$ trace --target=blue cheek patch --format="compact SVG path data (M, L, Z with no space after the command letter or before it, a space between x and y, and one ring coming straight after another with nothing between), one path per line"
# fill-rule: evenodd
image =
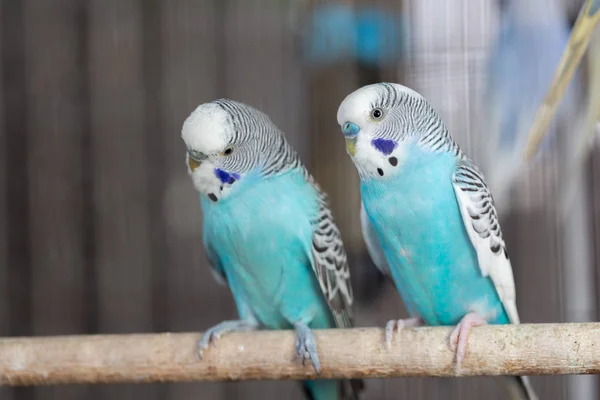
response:
M228 184L232 184L237 180L239 180L240 176L239 174L235 173L231 173L231 174L225 171L218 168L214 169L215 174L223 184L228 183Z
M397 143L395 141L391 140L383 139L379 138L371 141L372 145L380 152L387 156L387 155L391 154L396 147L397 147Z

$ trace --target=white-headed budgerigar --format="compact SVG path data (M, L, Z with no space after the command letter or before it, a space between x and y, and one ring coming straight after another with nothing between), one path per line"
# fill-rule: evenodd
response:
M199 192L203 216L205 248L214 271L230 288L239 313L239 320L221 322L207 331L199 342L200 357L212 342L226 332L260 329L296 329L296 352L303 362L310 361L318 373L320 369L315 337L311 330L352 326L352 294L348 262L339 231L334 222L326 198L283 135L265 114L244 104L229 100L218 100L199 106L186 120L182 129L182 137L187 148L186 163L194 185ZM315 380L303 382L309 398L316 400L357 399L362 381Z
M458 370L465 352L470 327L489 323L496 324L519 323L512 270L491 194L480 171L455 143L441 119L426 99L414 91L398 84L381 83L362 87L346 97L339 108L337 118L345 137L347 149L359 173L362 202L368 218L362 226L366 236L371 231L371 240L366 241L372 255L384 253L389 271L410 315L410 320L390 321L385 329L388 345L395 330L405 326L424 323L428 325L457 325L450 338L450 345L456 352ZM509 388L516 398L536 399L527 377L509 378Z

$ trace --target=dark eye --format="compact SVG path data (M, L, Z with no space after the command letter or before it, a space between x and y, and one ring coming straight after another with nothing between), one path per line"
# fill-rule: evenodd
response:
M224 155L228 155L232 154L233 150L232 148L227 148L223 153Z
M371 112L371 117L374 119L381 119L383 115L383 111L381 109L377 108Z

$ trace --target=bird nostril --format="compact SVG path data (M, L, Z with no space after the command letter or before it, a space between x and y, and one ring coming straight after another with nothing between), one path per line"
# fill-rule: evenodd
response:
M356 137L359 131L360 130L358 126L351 122L346 122L342 127L342 131L346 137Z

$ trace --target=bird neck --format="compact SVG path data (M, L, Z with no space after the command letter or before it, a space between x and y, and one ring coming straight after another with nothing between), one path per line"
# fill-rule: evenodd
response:
M303 168L301 161L297 153L289 144L282 133L272 136L272 141L268 143L261 149L262 153L261 159L260 174L266 178L284 173L289 170L299 169Z

